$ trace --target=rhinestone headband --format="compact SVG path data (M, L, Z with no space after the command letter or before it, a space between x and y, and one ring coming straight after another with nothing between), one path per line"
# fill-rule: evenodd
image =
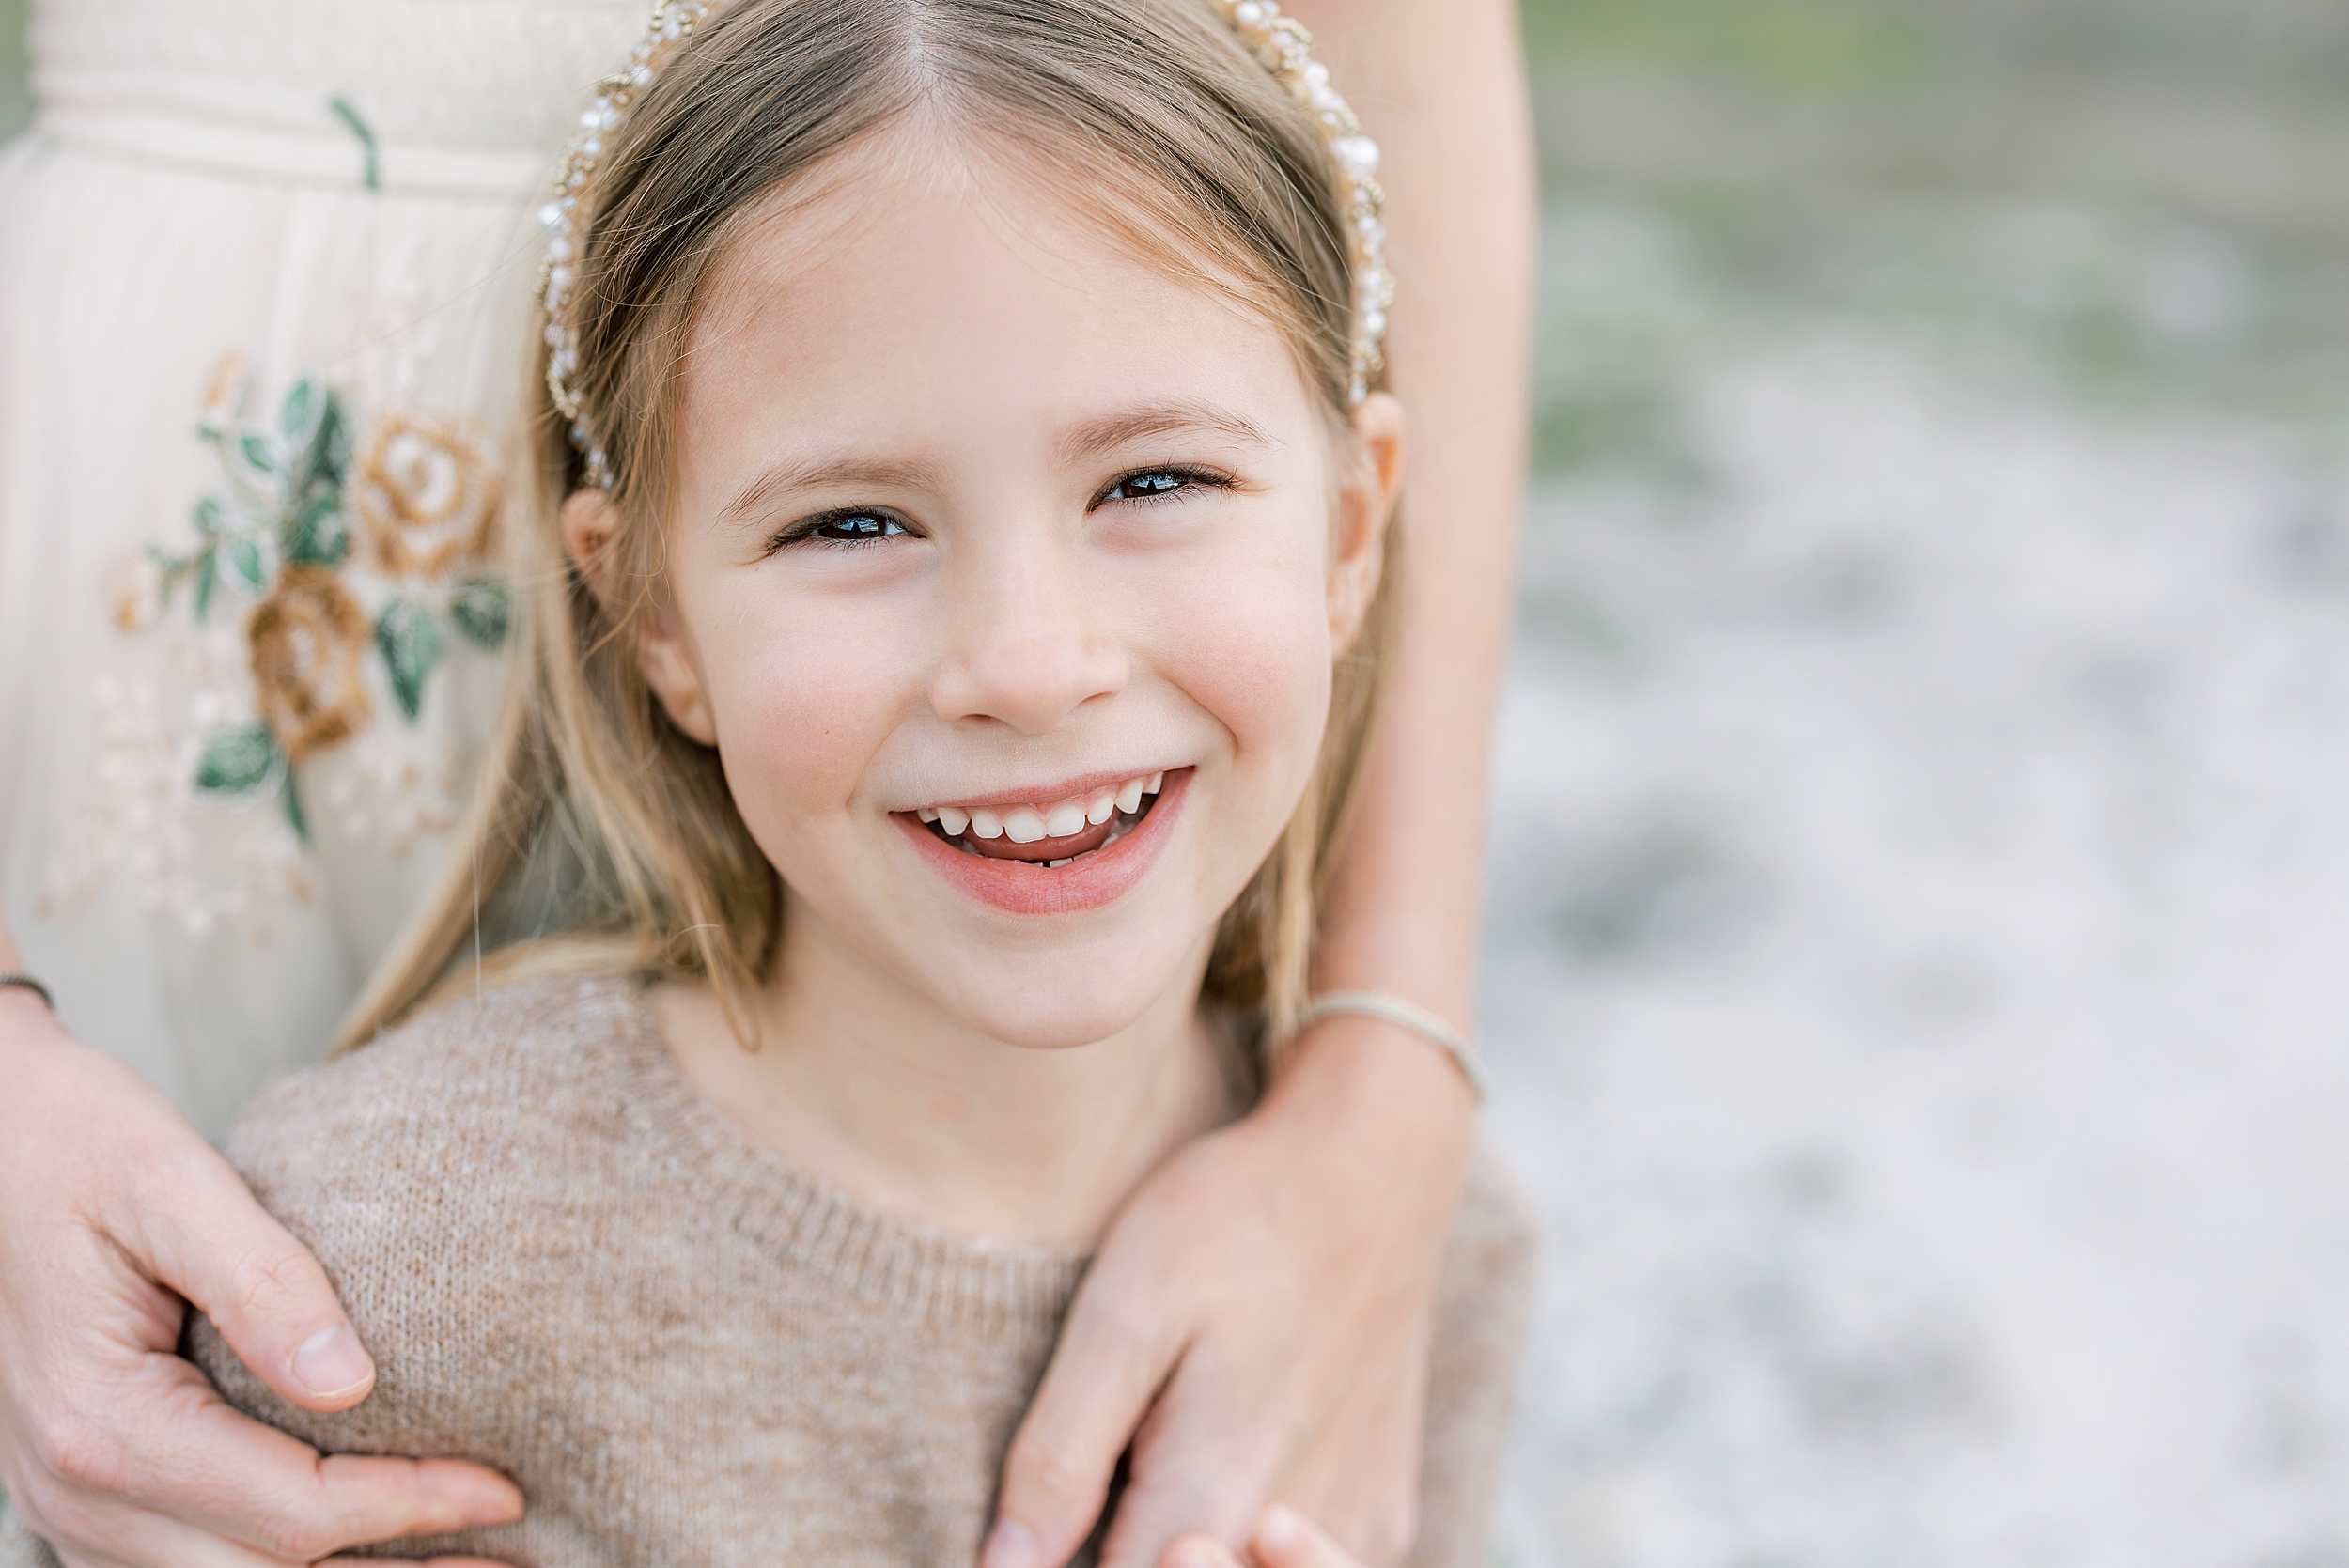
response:
M584 456L591 484L609 489L612 474L583 419L577 389L578 336L571 291L585 241L584 202L608 138L680 47L724 6L726 0L654 0L646 35L633 47L625 69L602 80L561 163L556 194L537 213L548 239L539 287L548 319L545 330L547 386L554 405L568 421L570 441ZM1348 398L1359 405L1383 364L1382 343L1395 286L1384 261L1383 193L1377 179L1380 150L1330 84L1328 68L1311 57L1312 36L1298 21L1282 13L1276 0L1216 0L1219 8L1243 43L1293 98L1314 114L1335 166L1348 237L1354 284Z

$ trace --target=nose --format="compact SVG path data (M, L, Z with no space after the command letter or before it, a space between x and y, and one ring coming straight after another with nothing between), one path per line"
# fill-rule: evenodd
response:
M1085 593L1075 563L1048 547L1041 551L987 552L953 574L948 644L930 679L928 696L936 715L949 721L987 718L1024 735L1040 735L1052 730L1085 702L1122 691L1131 672L1128 650Z

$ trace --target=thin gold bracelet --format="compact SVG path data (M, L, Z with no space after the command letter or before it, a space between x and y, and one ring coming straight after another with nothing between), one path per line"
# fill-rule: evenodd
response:
M1347 1013L1377 1018L1417 1034L1446 1052L1463 1076L1480 1105L1487 1095L1486 1080L1475 1052L1462 1036L1439 1017L1400 997L1376 990L1352 989L1329 992L1310 999L1298 1016L1299 1031L1325 1017Z

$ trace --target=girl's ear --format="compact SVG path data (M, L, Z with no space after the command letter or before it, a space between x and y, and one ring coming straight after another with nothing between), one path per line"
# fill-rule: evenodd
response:
M681 635L669 599L657 583L649 585L627 629L634 640L639 671L679 730L705 747L716 745L716 734L703 685ZM614 607L616 583L612 548L623 520L609 494L597 489L575 491L564 504L559 521L566 553L599 603L609 611Z
M1403 473L1404 420L1401 405L1392 395L1374 392L1352 411L1353 452L1339 487L1337 526L1328 588L1330 630L1336 652L1344 654L1359 635L1383 573L1386 534L1396 504Z

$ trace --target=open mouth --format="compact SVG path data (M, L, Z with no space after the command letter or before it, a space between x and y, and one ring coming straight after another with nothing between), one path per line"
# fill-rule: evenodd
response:
M1041 871L1065 869L1117 842L1141 825L1157 802L1166 782L1164 771L1131 778L1053 802L1009 805L923 807L913 814L941 842L975 859L1023 864Z

